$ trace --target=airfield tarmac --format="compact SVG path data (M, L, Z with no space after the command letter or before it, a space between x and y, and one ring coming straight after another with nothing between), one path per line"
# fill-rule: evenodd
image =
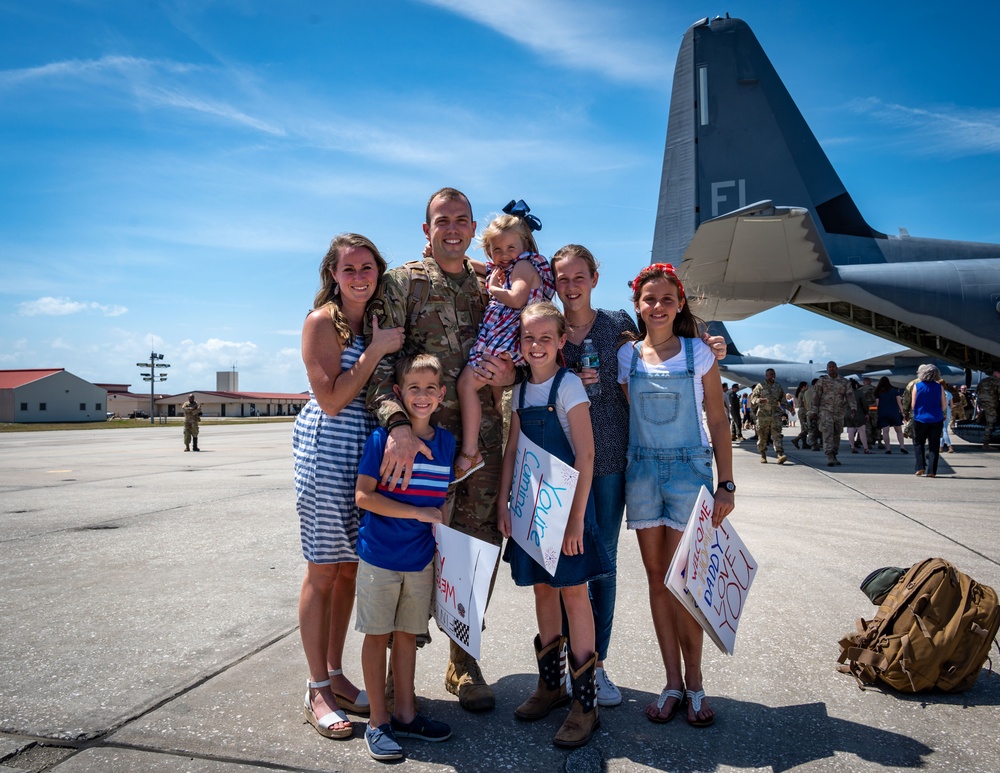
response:
M306 671L297 632L296 606L303 569L292 490L291 424L204 427L201 453L183 453L179 428L0 434L0 771L110 772L363 771L382 769L366 752L361 718L350 741L325 740L304 722L301 709ZM1000 534L995 525L1000 457L956 440L956 453L944 455L937 480L913 477L913 455L852 455L842 450L843 467L826 468L824 454L797 450L786 440L790 463L762 465L751 440L735 448L737 507L732 519L760 565L731 658L706 645L705 684L719 718L713 729L692 729L680 718L665 726L648 723L641 710L663 688L663 672L651 625L641 564L633 535L621 535L617 616L607 670L626 696L622 706L601 710L602 726L587 748L569 753L550 744L564 712L533 724L517 722L512 713L537 680L531 642L535 630L531 590L516 588L502 566L484 638L483 671L497 690L497 709L485 715L466 715L442 685L448 644L441 633L417 657L417 689L424 711L453 725L454 737L443 745L404 740L406 771L522 771L938 770L995 771L1000 763L1000 677L983 675L966 694L910 696L858 689L853 679L836 671L839 638L875 611L857 585L874 568L943 556L980 581L1000 588ZM360 686L360 635L349 633L345 668Z

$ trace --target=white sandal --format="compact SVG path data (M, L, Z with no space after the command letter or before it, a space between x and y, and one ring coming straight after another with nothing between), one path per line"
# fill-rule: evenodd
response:
M365 716L370 715L370 705L366 690L360 689L356 699L352 701L340 693L333 691L334 696L340 707L346 711ZM331 670L327 673L330 678L343 675L343 668Z
M353 735L353 726L344 711L339 709L326 714L321 718L317 718L310 701L311 690L329 686L330 679L318 682L307 680L307 689L304 702L304 711L306 719L317 731L321 735L327 738L338 739L346 739ZM334 730L330 727L340 723L347 723L350 726Z
M695 716L694 720L688 718L688 724L694 727L708 727L714 724L715 718L714 714L708 719L704 720L696 718L701 709L702 700L706 697L704 690L693 691L691 690L685 690L687 700Z

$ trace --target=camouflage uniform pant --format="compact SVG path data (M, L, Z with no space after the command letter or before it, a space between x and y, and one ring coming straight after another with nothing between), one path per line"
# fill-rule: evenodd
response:
M498 414L490 415L484 411L483 421L479 441L479 449L486 465L454 487L448 496L452 506L449 525L463 533L497 546L501 544L502 538L498 529L496 508L502 464L503 442L503 431L502 420ZM445 418L452 418L439 411L439 423L454 433L457 438L461 438L461 428L457 421L445 423Z
M844 418L842 414L838 416L826 411L820 411L818 418L818 425L819 431L822 436L824 453L828 455L837 454L839 447L844 424Z
M799 424L799 431L796 437L800 442L807 441L809 426L808 414L804 407L800 407L797 411L797 417Z
M773 442L776 453L779 457L784 455L783 444L782 425L780 413L772 416L763 416L758 412L756 417L757 439L757 447L760 454L764 455L767 447L767 441L769 434Z
M198 437L199 430L199 426L197 422L186 422L184 424L184 442L185 446L190 445L191 439Z
M996 408L987 407L982 410L982 422L984 426L984 431L983 440L984 444L988 444L992 441L995 427L998 422L998 413Z

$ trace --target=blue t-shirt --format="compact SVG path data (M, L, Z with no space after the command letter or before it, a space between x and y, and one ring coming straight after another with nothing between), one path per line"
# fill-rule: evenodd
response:
M432 560L436 549L432 524L408 518L388 517L365 511L360 518L356 548L358 556L367 563L392 571L422 571ZM378 493L397 501L421 507L442 507L446 501L448 487L454 476L453 467L456 445L455 437L444 428L436 427L434 439L424 442L430 447L434 460L418 453L408 488L404 491L398 487L392 492L379 483L377 489ZM384 428L379 427L367 438L357 472L380 481L380 468L388 435Z
M934 423L943 421L944 417L941 405L942 386L934 381L917 381L915 400L913 407L913 416L915 421L922 423Z

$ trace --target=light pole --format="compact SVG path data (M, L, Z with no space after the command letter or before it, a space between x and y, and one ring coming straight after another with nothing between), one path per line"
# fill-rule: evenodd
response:
M137 363L137 367L145 368L146 366L150 369L148 373L142 373L143 380L151 383L150 404L150 420L151 426L155 421L155 383L167 380L167 373L157 373L156 368L170 368L169 364L158 362L163 359L163 355L151 352L149 362Z

